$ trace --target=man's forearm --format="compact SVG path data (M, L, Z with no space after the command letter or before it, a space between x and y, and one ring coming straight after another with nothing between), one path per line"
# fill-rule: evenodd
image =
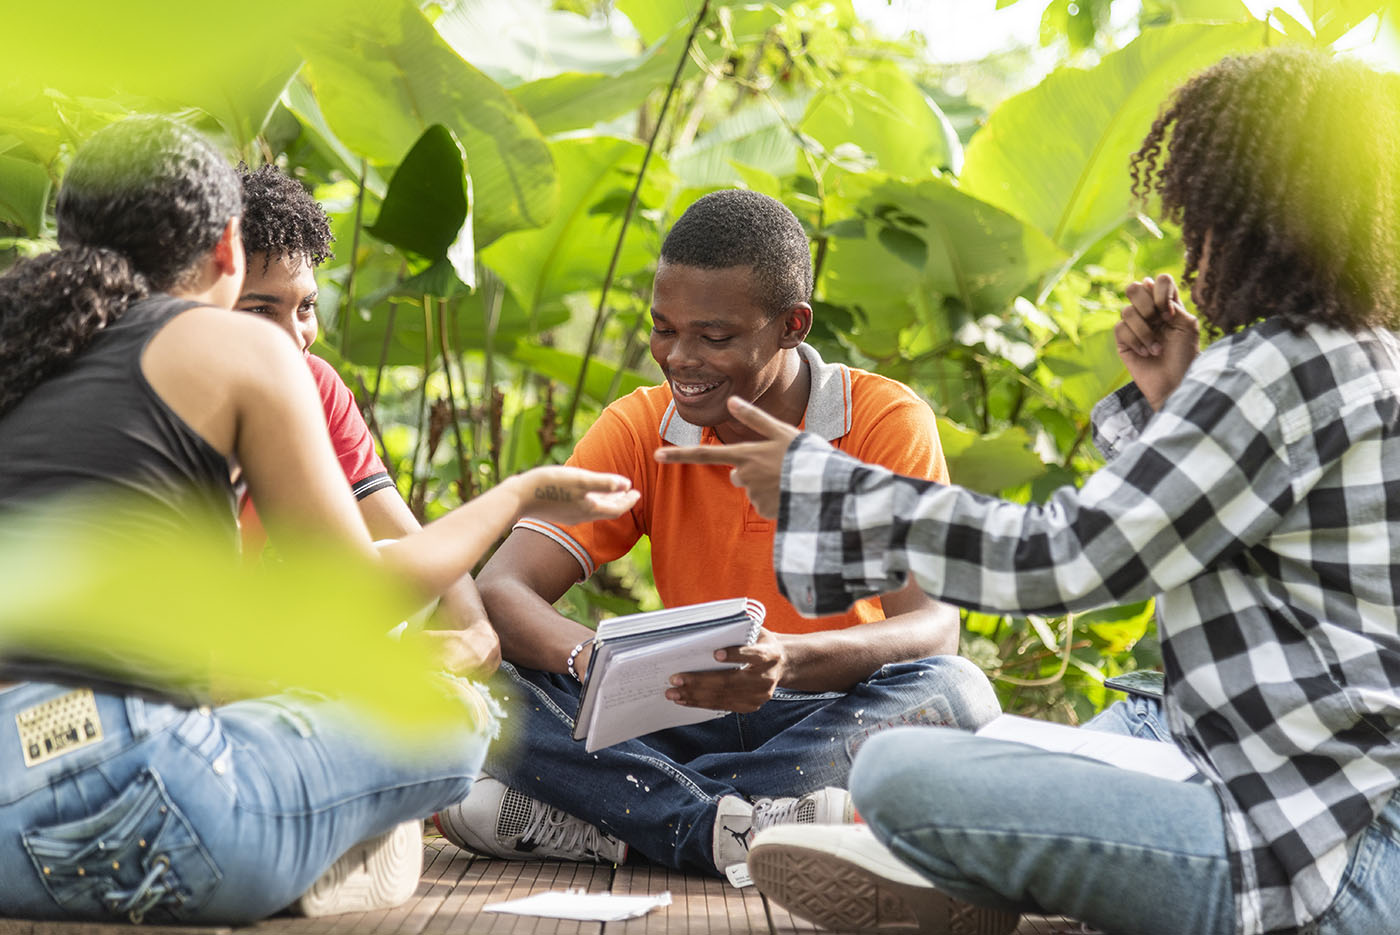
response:
M959 620L957 610L948 604L914 611L886 619L843 629L804 634L781 635L785 654L785 674L781 681L781 687L802 691L845 691L886 664L957 652Z
M464 576L443 594L439 604L438 617L445 625L459 629L490 623L489 617L473 580L470 576Z
M503 582L484 587L481 593L483 603L500 638L503 658L513 664L548 672L565 673L570 652L580 642L592 639L594 631L558 613L552 605L523 583Z

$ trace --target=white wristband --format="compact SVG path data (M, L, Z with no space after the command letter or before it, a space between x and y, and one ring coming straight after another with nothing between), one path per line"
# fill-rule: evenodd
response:
M581 683L582 679L575 667L575 662L585 645L593 641L590 639L581 642L576 645L568 656L566 666L568 673L577 681Z

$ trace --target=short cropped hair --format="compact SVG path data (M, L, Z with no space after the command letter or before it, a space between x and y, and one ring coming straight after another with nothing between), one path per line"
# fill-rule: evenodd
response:
M237 171L243 194L243 207L241 227L245 253L249 255L264 253L266 262L286 256L305 256L314 268L332 256L330 248L333 239L327 214L299 182L269 164L252 171L246 164L239 164Z
M747 267L753 270L754 299L772 318L811 299L813 275L809 241L797 217L779 201L760 193L738 189L717 191L704 196L691 205L670 229L659 254L664 262L706 269Z

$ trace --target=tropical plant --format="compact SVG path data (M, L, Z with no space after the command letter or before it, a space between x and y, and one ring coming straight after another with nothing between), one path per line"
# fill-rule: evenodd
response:
M1168 92L1191 73L1225 55L1289 41L1328 45L1385 8L1368 0L1309 0L1304 23L1275 10L1259 21L1237 0L1147 0L1134 27L1113 29L1109 0L1052 0L1043 16L1042 40L1067 61L1032 89L1000 100L985 91L1014 85L1015 56L948 65L926 61L917 35L894 41L874 34L847 0L744 2L737 0L315 0L294 4L247 0L235 9L73 0L59 19L38 4L12 14L0 42L9 75L0 85L0 263L50 243L52 194L74 147L97 128L132 111L169 111L193 120L248 163L273 161L310 184L332 215L338 254L322 271L323 353L355 389L405 496L428 519L519 468L562 457L604 404L657 378L643 341L655 256L668 223L706 190L742 185L784 200L809 229L817 272L813 340L822 352L909 382L935 406L953 478L974 489L1037 502L1100 464L1087 433L1089 407L1125 378L1110 336L1125 281L1179 266L1178 235L1149 221L1130 197L1126 163ZM1055 619L966 616L964 651L996 677L1010 707L1079 721L1104 704L1103 675L1158 663L1150 603ZM655 604L644 545L565 600L579 619Z

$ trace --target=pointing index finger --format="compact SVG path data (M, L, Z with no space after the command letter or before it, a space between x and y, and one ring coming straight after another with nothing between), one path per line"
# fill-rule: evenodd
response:
M728 410L738 421L766 438L772 439L795 433L793 427L777 419L757 406L737 396L731 396L727 401Z
M655 451L654 457L658 462L667 463L711 464L738 465L744 463L749 455L766 444L761 442L745 442L726 445L708 445L660 448Z

